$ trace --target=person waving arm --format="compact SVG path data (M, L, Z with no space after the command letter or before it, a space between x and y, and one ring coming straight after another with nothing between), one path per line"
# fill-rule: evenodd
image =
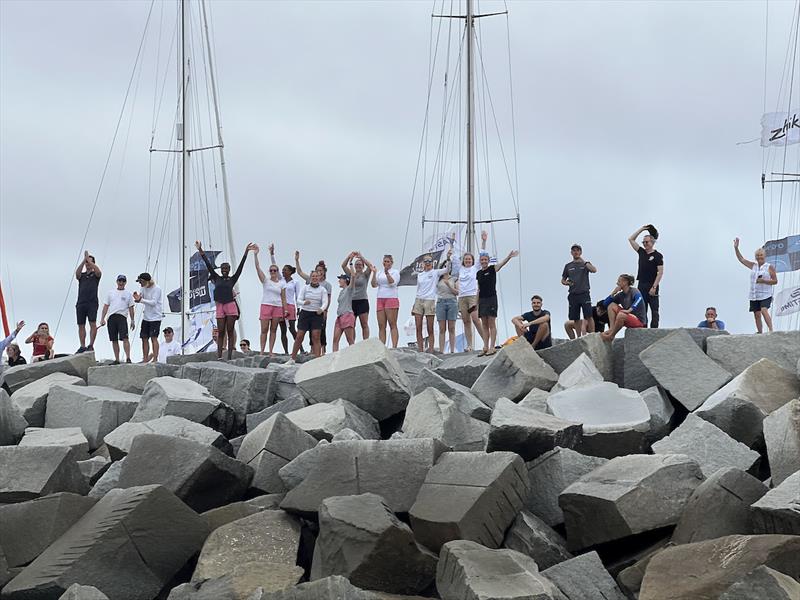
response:
M735 238L733 243L736 256L739 262L743 265L749 269L752 269L755 264L753 261L748 260L744 258L739 249L739 241L740 243L739 237Z
M502 268L514 257L518 256L519 252L516 250L512 250L507 256L506 258L499 262L495 266L495 270L498 271Z
M260 249L258 245L254 244L253 243L252 248L254 255L254 260L255 266L259 280L263 285L266 280L266 276L260 266L259 257L259 253ZM272 259L272 264L275 265L274 256L271 255Z

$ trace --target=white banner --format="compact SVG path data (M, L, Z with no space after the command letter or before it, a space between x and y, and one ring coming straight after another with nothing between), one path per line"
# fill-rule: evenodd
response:
M774 316L778 317L782 316L786 316L794 313L800 311L800 286L790 288L785 288L775 296L773 307L774 312Z
M796 109L787 112L783 112L767 113L762 116L761 123L762 127L761 142L761 147L776 146L781 146L800 143L800 110Z

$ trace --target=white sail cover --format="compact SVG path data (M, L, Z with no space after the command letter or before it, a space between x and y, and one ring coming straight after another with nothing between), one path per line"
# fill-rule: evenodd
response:
M786 288L780 291L775 297L773 306L774 308L774 315L777 317L789 315L800 311L800 286Z
M779 112L767 113L762 116L761 123L762 127L761 142L761 147L776 146L782 146L800 143L800 110L793 109L788 112Z

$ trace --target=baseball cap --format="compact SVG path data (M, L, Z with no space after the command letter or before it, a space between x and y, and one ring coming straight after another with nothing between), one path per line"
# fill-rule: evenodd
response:
M578 244L576 243L571 246L571 249L577 249L582 251L582 247Z
M126 275L122 274L119 274L116 279L118 281L127 281L127 279Z
M152 278L150 274L146 272L142 272L137 278L136 282L141 282L143 281L148 282L152 280Z
M338 279L343 279L349 283L351 278L350 277L350 276L346 274L342 274L337 276Z
M165 327L162 332L163 333L173 333L173 329L170 327Z

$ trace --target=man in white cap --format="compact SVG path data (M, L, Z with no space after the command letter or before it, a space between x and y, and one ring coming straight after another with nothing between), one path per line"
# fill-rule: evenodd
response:
M134 314L134 298L130 291L125 289L127 279L124 274L119 274L116 280L117 288L108 292L103 309L100 327L106 326L106 316L111 312L108 322L108 330L109 338L112 343L115 359L113 364L119 364L119 341L122 340L126 358L126 363L131 363L130 344L128 337L128 326L126 314L130 316L130 330L133 331L135 327Z

